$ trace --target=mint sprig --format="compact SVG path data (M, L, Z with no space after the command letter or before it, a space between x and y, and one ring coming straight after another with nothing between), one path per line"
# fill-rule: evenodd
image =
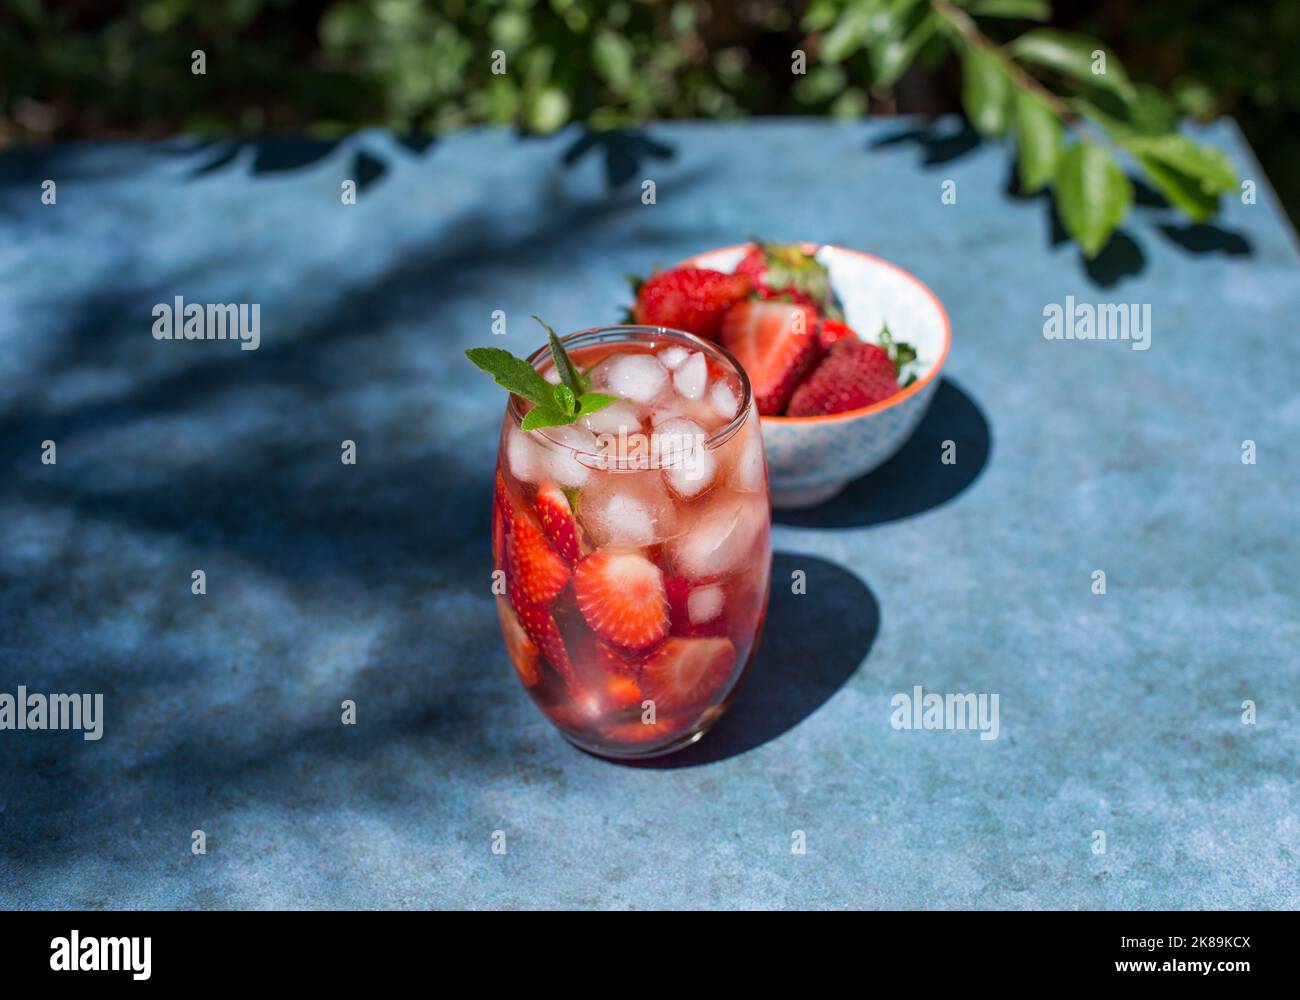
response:
M574 365L552 328L534 314L534 317L547 332L549 348L561 383L553 385L540 375L532 365L500 348L473 348L465 351L469 360L480 369L492 375L497 384L533 404L520 425L526 431L548 426L570 425L584 415L604 408L618 401L618 396L591 392L589 378Z

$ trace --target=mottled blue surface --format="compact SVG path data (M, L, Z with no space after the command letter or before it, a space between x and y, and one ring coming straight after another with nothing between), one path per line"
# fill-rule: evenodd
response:
M10 907L690 907L1293 907L1300 905L1299 674L1300 267L1293 235L1244 143L1227 123L1207 133L1261 186L1258 205L1229 201L1217 227L1188 227L1147 195L1110 253L1089 271L1054 231L1045 201L1012 198L1006 151L893 123L655 126L674 157L634 163L637 148L612 150L630 181L608 193L601 148L566 167L573 132L545 141L485 130L415 147L369 132L337 145L92 145L0 154L0 688L104 692L107 718L100 743L68 733L0 732L0 904ZM955 344L933 412L908 450L827 509L784 518L775 535L777 584L804 568L809 594L776 593L763 653L734 710L700 746L660 767L613 766L569 748L524 696L506 663L488 587L487 499L503 396L459 358L463 347L488 341L492 310L506 311L509 345L521 353L538 342L529 312L569 330L615 319L627 297L621 277L751 233L863 247L910 268L938 292L952 316ZM175 297L262 304L262 348L153 341L151 307ZM1045 341L1042 309L1065 298L1151 304L1153 347ZM930 691L999 693L1002 737L891 729L890 697L920 684ZM339 203L342 179L370 179L355 207ZM357 700L359 725L339 725L344 698ZM357 441L358 465L339 463L341 440ZM639 180L657 181L657 205L641 204ZM194 568L207 571L208 596L189 593ZM56 207L39 203L44 178L58 182ZM957 442L957 466L938 463L943 440ZM207 856L191 855L191 830L207 832ZM58 465L40 464L44 439L57 441ZM1241 464L1242 440L1257 442L1258 465ZM940 203L943 180L957 181L957 205ZM1258 704L1258 724L1242 725L1242 701ZM1093 570L1107 572L1106 595L1090 592ZM791 854L792 831L806 832L807 854ZM491 853L494 830L506 831L507 854Z

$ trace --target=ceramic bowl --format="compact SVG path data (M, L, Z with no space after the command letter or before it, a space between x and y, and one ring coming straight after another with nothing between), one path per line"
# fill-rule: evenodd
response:
M824 244L816 250L817 259L827 266L832 286L844 310L846 322L866 340L873 342L886 322L895 340L912 344L916 348L915 381L894 396L870 406L842 413L811 417L762 417L762 432L769 470L772 504L779 509L807 508L831 499L851 481L871 472L892 457L907 441L927 411L949 351L951 336L949 317L936 295L910 272L865 252ZM683 264L732 272L750 245L740 244L699 253Z

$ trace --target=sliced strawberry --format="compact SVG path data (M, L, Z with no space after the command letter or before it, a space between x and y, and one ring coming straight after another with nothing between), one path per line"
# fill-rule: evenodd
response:
M597 640L594 664L605 701L616 708L626 708L639 705L643 699L643 693L637 678L637 665L628 660L623 653L603 642Z
M769 244L760 242L753 244L736 267L735 272L748 278L759 296L763 298L785 297L794 302L813 306L824 310L831 302L829 274L825 266L816 260L814 254L798 244Z
M682 638L674 637L669 639L642 663L641 684L647 698L653 700L657 711L671 712L699 705L717 695L730 676L735 663L735 647L728 638Z
M894 363L883 348L862 341L845 339L836 343L821 363L792 396L787 412L789 416L815 416L848 411L868 406L886 399L900 391Z
M530 638L509 604L504 598L497 597L496 603L506 646L515 670L526 687L535 686L541 679L538 647Z
M503 476L499 470L496 475L492 517L492 549L495 569L502 569L509 525L513 517L513 510L509 500L506 485Z
M570 566L578 560L580 554L576 524L568 497L558 485L549 482L543 484L538 490L535 507L545 532L555 550Z
M577 680L577 687L572 691L570 700L583 719L597 722L626 708L639 705L643 698L637 676L639 666L637 655L599 639L579 618L561 623Z
M519 622L527 636L535 645L545 659L573 690L576 686L576 677L555 617L549 608L527 604L514 586L511 587L511 597Z
M598 636L627 649L640 650L653 645L667 634L669 625L662 571L654 564L639 554L596 552L581 559L573 570L574 592L583 617Z
M823 353L816 332L817 312L811 306L769 301L742 301L728 310L722 326L720 342L740 363L749 377L755 402L761 415L779 415L785 408L795 388Z
M829 349L835 342L845 339L860 339L855 331L845 322L831 318L823 318L818 334L820 343L824 349Z
M529 511L524 510L516 514L512 520L506 544L510 588L522 594L522 604L536 606L549 606L564 588L570 576L569 566L552 548L539 524ZM522 612L523 608L516 602L516 610Z
M678 577L670 577L664 581L669 607L671 634L682 636L722 635L726 630L726 620L724 612L725 596L715 578L707 578L694 581Z
M697 268L678 268L654 275L637 287L637 301L633 311L636 322L686 331L708 339L716 339L724 312L729 306L747 296L752 288L745 276Z

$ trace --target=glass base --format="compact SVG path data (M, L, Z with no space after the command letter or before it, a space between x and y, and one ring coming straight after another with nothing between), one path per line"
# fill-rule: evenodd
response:
M586 743L565 733L561 733L566 740L579 749L594 756L614 761L628 761L643 760L662 756L676 752L694 744L700 740L711 727L707 726L687 734L664 747L647 750L638 750L630 748L626 750L608 748Z

